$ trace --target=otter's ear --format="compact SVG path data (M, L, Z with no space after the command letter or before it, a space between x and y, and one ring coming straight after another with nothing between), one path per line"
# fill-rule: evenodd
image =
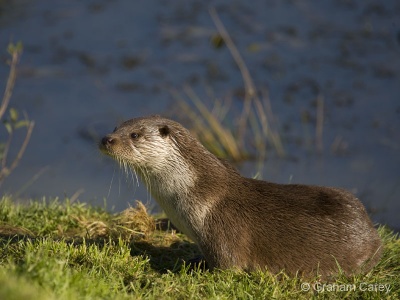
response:
M165 136L169 135L170 131L170 127L169 129L168 125L164 125L160 127L159 126L159 131L161 136L163 137L167 137Z

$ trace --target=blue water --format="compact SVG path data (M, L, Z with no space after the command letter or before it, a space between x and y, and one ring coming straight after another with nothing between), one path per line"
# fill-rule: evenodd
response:
M1 187L1 193L13 193L22 199L42 196L63 198L78 195L79 200L102 206L105 198L108 209L122 210L139 199L158 209L142 185L135 187L111 160L99 154L94 137L108 133L120 122L128 118L157 113L184 119L176 108L176 101L169 92L171 88L182 90L188 84L211 108L213 100L206 95L209 89L221 100L235 94L243 88L241 75L226 47L215 48L210 41L216 30L208 11L212 2L242 54L257 86L269 90L272 107L287 155L283 160L272 152L265 164L263 178L271 181L316 184L344 187L354 192L366 206L375 222L385 223L394 228L400 229L400 154L400 5L398 1L225 1L133 1L123 0L90 2L53 0L15 1L0 5L0 87L4 88L8 70L5 63L8 41L23 41L24 51L19 67L17 83L11 105L27 113L36 124L28 149L19 166ZM323 152L319 155L315 150L316 87L324 99ZM257 171L253 161L240 165L242 175L253 176ZM241 98L235 95L233 107L241 107ZM16 137L14 153L21 138L21 134ZM5 130L0 130L1 140L6 136Z

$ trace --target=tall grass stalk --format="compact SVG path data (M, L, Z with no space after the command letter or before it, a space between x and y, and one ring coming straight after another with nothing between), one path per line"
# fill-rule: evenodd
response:
M12 108L9 109L9 119L4 118L6 112L9 106L17 75L17 67L22 51L22 44L20 43L15 45L10 43L8 47L8 51L11 56L10 66L10 70L1 104L0 105L0 121L3 121L5 128L8 133L8 137L6 141L0 141L0 186L1 186L5 178L9 176L18 165L25 151L30 139L34 126L34 122L29 120L26 115L24 119L20 121L18 111ZM8 161L9 155L9 151L15 131L22 127L26 127L26 132L25 137L14 159L10 162Z
M210 14L219 33L227 46L241 73L244 85L244 101L243 107L239 116L234 116L230 108L231 101L226 104L216 99L212 99L216 107L222 107L225 114L221 117L203 103L207 101L202 101L190 87L184 87L183 91L183 95L176 91L173 91L173 95L178 99L182 108L189 119L193 122L194 126L193 130L204 144L215 154L234 161L240 161L246 158L253 157L257 157L260 172L269 150L268 144L280 156L285 156L285 151L280 136L274 125L270 101L268 93L265 88L260 91L256 88L250 73L241 55L223 24L218 16L217 12L212 8ZM234 128L227 126L223 118L229 118L237 121L237 126Z
M208 149L218 156L226 158L227 157L235 161L239 161L245 159L245 154L239 147L232 131L224 126L220 117L207 108L206 106L190 87L186 86L184 89L185 94L195 107L199 113L199 114L192 111L192 109L177 91L174 92L175 96L181 99L180 104L188 116L195 125L195 133L200 140L205 144ZM223 106L219 100L214 103L218 106L223 107Z

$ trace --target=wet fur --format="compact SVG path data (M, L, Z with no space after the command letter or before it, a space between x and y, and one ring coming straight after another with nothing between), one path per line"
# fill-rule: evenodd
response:
M251 179L242 177L233 167L217 158L207 150L183 127L179 123L156 116L128 120L111 134L105 137L100 144L100 149L105 153L117 159L123 166L132 168L142 179L153 196L164 210L174 225L188 235L200 248L210 268L236 268L250 271L265 268L273 272L284 270L290 274L303 274L328 276L337 274L339 265L346 275L368 271L379 261L381 254L381 241L360 201L350 193L344 190L334 188L300 185L286 185ZM138 138L132 138L132 133L138 133Z

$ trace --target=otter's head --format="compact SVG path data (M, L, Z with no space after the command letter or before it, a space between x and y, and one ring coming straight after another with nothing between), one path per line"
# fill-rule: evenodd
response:
M156 116L151 116L129 120L123 123L110 134L104 137L100 142L99 147L101 151L117 160L126 171L132 170L139 175L152 195L166 211L172 212L179 199L198 199L210 200L204 195L221 191L220 185L229 180L227 175L232 174L233 168L229 168L201 145L183 126L174 121ZM196 193L202 195L198 197L192 196Z
M174 137L170 134L173 129L177 131L177 126L179 127L178 132L185 129L175 122L156 116L139 118L129 120L123 123L112 132L103 138L99 145L100 150L104 153L112 157L124 165L127 165L137 170L155 171L165 169L166 164L172 164L171 160L178 151Z
M123 123L110 134L104 137L100 142L99 147L101 151L117 160L120 164L127 171L131 169L140 176L154 197L160 201L174 197L178 194L186 195L196 180L196 176L193 165L187 163L187 157L191 155L190 145L196 144L200 149L204 149L190 134L188 130L178 123L171 120L162 118L158 116L147 117L132 119Z

